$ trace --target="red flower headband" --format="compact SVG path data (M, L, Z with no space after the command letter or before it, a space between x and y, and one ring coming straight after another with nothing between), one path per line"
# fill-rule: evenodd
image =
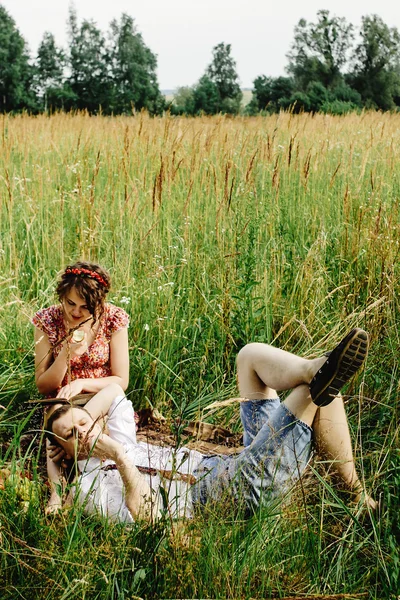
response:
M85 276L94 279L101 285L108 288L108 284L102 276L96 272L85 268L75 268L67 267L65 271L65 275L69 275L71 274L80 276L85 277Z

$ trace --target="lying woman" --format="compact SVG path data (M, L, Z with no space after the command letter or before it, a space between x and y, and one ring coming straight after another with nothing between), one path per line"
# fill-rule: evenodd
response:
M128 327L128 316L124 310L105 301L111 285L109 274L99 265L86 262L78 262L65 269L58 282L56 292L60 303L40 310L31 319L35 329L35 375L38 391L48 397L57 397L69 399L80 393L96 393L112 383L118 384L124 391L127 387L129 378ZM51 488L51 495L46 512L52 512L60 508L61 502L55 486L60 480L60 470L57 462L63 457L60 448L47 444L47 465ZM47 408L45 417L48 418L58 405Z
M237 360L239 391L243 398L240 409L244 433L244 450L237 455L223 456L204 456L194 450L161 448L137 442L133 409L120 388L114 384L93 397L84 409L66 405L56 410L48 420L48 435L52 443L59 445L70 459L76 459L79 473L74 489L77 500L89 512L96 512L127 522L140 518L155 520L164 510L173 517L190 516L194 506L202 507L211 501L226 504L228 498L250 510L283 496L297 482L309 461L313 442L317 443L321 454L330 461L342 485L352 493L356 501L362 500L373 510L377 504L365 492L356 471L347 420L339 390L361 366L366 356L368 344L367 334L362 329L355 329L327 356L309 360L264 344L249 344L240 351ZM99 426L98 417L108 414L108 434ZM278 400L277 390L293 389L283 403Z

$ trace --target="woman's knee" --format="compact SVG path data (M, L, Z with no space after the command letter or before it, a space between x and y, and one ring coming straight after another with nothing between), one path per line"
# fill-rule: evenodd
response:
M263 351L265 352L265 350L268 346L267 344L256 342L252 342L247 344L238 352L236 360L237 366L238 369L245 366L250 367L254 364L255 360L261 356Z

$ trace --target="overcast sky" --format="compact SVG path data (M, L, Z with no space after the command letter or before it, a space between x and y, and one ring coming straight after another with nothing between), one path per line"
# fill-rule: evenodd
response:
M378 14L388 26L400 28L400 3L396 0L305 0L209 0L143 0L137 3L130 0L76 0L75 4L79 21L92 18L105 33L112 18L119 18L124 11L132 16L147 45L158 56L158 81L162 90L193 84L198 80L211 60L212 47L221 42L230 43L242 87L251 87L256 76L263 74L274 77L285 74L286 56L293 38L293 29L301 17L315 23L317 10L326 9L333 15L344 17L357 28L360 24L362 16ZM45 31L53 33L59 45L67 47L66 25L70 0L0 0L0 2L14 19L19 30L28 42L31 53L35 53Z

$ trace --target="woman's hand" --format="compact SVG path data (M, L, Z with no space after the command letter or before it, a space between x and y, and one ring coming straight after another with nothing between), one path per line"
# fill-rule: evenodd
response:
M88 348L87 334L88 333L84 332L84 337L82 341L78 342L74 342L72 336L69 339L66 343L70 344L69 345L69 349L70 357L72 358L81 356L87 352Z
M78 394L82 393L84 385L84 379L77 379L66 385L61 388L56 397L59 398L64 398L70 400L74 396Z
M65 451L59 446L50 443L48 446L48 456L53 462L58 463L62 461L65 456Z
M105 433L97 434L88 434L83 442L86 446L87 451L90 452L90 456L96 457L102 460L106 459L110 459L117 463L118 455L124 452L123 446Z

